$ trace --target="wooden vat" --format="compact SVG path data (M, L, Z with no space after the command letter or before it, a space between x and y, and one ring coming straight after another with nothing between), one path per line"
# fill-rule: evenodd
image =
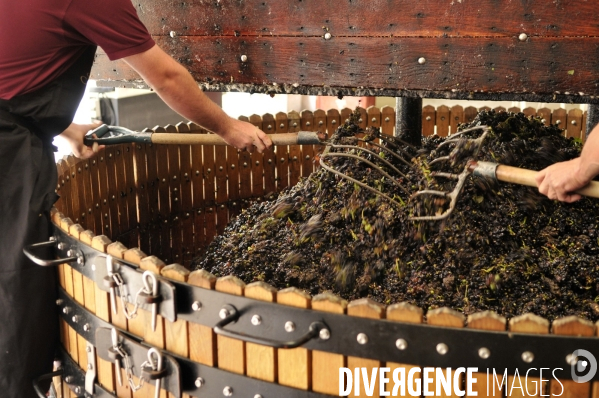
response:
M339 394L339 368L366 368L369 375L373 368L403 369L406 374L415 366L448 367L435 338L425 342L394 334L389 346L399 353L402 346L429 345L431 353L418 358L408 356L405 363L390 360L375 342L389 338L379 326L379 334L367 333L366 344L361 332L369 320L383 320L399 327L423 326L419 333L440 329L448 350L464 350L464 367L472 363L464 347L472 344L473 355L482 358L481 348L489 348L493 359L501 350L519 352L523 346L514 336L535 333L551 336L596 336L597 326L586 320L570 317L550 322L529 313L508 320L494 313L484 312L467 316L448 308L426 311L403 302L387 306L368 300L346 301L327 293L312 297L294 288L278 291L262 281L246 285L235 277L216 278L205 271L190 272L183 267L251 200L258 200L297 182L300 177L311 172L318 149L311 146L278 147L274 152L250 154L225 147L122 144L108 148L100 156L90 160L64 159L58 163L60 200L53 215L55 225L73 239L114 259L152 272L173 283L226 293L225 297L231 300L236 296L271 303L279 308L309 309L308 314L331 314L348 323L348 338L356 347L373 344L373 351L319 348L318 344L289 349L271 347L248 339L216 334L214 328L184 317L191 300L177 303L178 319L170 320L159 314L153 331L151 311L139 309L135 317L127 319L123 306L132 307L132 294L127 305L116 299L117 313L111 311L110 296L105 286L90 277L89 258L87 251L82 265L73 260L58 267L63 294L62 342L69 355L81 369L95 368L99 385L119 397L154 397L155 382L147 380L139 390L131 389L140 385L139 372L133 372L128 376L122 363L117 367L100 352L98 337L90 337L75 305L152 346L196 364L244 376L252 394L225 383L215 395L206 389L214 380L204 375L198 388L198 374L187 380L179 374L181 396L263 396L264 385L292 387L281 396L316 397ZM248 119L266 131L286 132L300 129L330 131L347 116L347 111L322 111L258 116L254 115ZM543 393L574 397L599 397L599 382L576 383L560 377L559 381L528 377L530 392L536 384L543 386ZM362 110L362 124L381 125L385 133L392 134L395 114L392 108ZM599 346L599 339L582 340L578 338L548 341L527 351L539 358L534 366L543 368L543 349L566 343ZM506 392L487 390L494 382L483 372L469 376L478 380L475 386L478 396L505 396ZM499 332L482 337L501 341L500 345L479 346L474 332L479 330ZM202 131L191 123L154 128L171 132ZM205 311L219 304L194 302L190 306ZM76 396L63 381L61 385L63 397ZM162 390L160 396L180 396L172 391ZM333 338L339 333L327 318ZM516 383L513 375L506 380L508 388ZM560 365L567 367L566 355L560 355ZM90 358L89 340L97 345ZM121 387L115 372L119 372L125 381ZM521 391L517 388L506 396L516 396ZM374 396L384 396L376 385ZM392 392L391 383L381 391ZM488 362L491 367L505 362ZM512 363L524 364L517 357ZM428 388L435 391L434 381Z
M464 364L478 363L485 354L475 350L491 347L491 359L508 351L515 363L549 367L543 356L558 352L560 357L550 364L567 368L570 357L560 351L570 344L596 344L597 339L565 336L595 336L598 326L584 320L567 318L552 323L526 313L509 321L489 312L468 317L446 308L426 312L402 302L385 307L369 301L347 302L331 295L308 296L296 290L277 291L261 283L246 285L233 278L216 279L205 272L188 273L176 264L187 264L249 200L264 197L292 184L312 170L315 147L282 147L263 155L242 153L227 148L199 147L161 147L124 145L108 149L100 159L84 161L68 158L59 163L61 201L53 219L62 231L102 252L186 286L226 292L230 301L246 298L261 301L301 313L314 314L348 325L344 349L328 349L323 341L288 351L215 334L213 327L180 318L172 322L158 315L156 331L150 330L151 315L140 309L137 317L128 321L121 311L111 314L109 294L81 272L75 263L58 267L65 294L113 325L141 337L146 343L215 369L227 370L232 381L236 373L272 385L294 387L276 396L314 396L339 393L339 367L374 369L383 366L408 372L412 366L445 366L459 344L470 342L471 347L463 347ZM524 2L468 1L267 1L188 1L142 0L135 3L138 13L159 45L188 68L203 90L328 95L386 96L553 102L598 103L597 58L597 8L594 2L549 2L538 0ZM347 116L332 111L248 118L266 132L333 129ZM440 330L447 336L456 336L444 355L438 341L409 340L406 347L397 333L387 349L367 350L384 337L371 334L364 344L356 342L361 326L385 325L378 330L417 330L423 334ZM90 77L107 86L146 87L141 80L124 62L110 63L100 50ZM99 383L122 398L154 396L154 387L149 382L136 392L115 382L115 366L97 355L95 367ZM459 116L467 120L468 109L423 109L422 130L430 133L436 124L439 135L450 130ZM71 357L84 369L89 365L84 332L76 333L72 317L63 317L63 342ZM599 397L598 383L542 381L544 395L552 393L566 397ZM193 396L264 396L250 382L248 390L220 388L219 392L203 393L212 381L199 382L197 375L183 384ZM363 110L363 123L377 123L390 135L397 120L394 110ZM426 347L433 353L401 362L399 353ZM572 115L567 134L579 137L584 115ZM178 125L158 129L173 132L195 130L196 126ZM588 125L595 125L599 113L594 105L589 108ZM539 334L538 342L548 342L542 350L522 333ZM488 395L484 384L478 384L478 396L502 396L505 392ZM494 337L488 347L481 346L476 336ZM331 325L330 342L343 332ZM518 340L532 344L529 352Z

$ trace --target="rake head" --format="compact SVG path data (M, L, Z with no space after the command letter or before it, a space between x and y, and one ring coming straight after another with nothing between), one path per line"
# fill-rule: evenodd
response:
M449 217L455 209L459 195L463 188L467 178L471 173L471 160L476 158L484 141L491 129L488 126L482 125L466 129L453 135L437 147L438 151L441 147L453 145L452 149L448 155L437 158L430 162L429 166L436 164L448 163L453 167L457 167L465 160L462 173L456 174L437 171L430 174L431 177L438 177L456 180L456 184L451 192L425 189L414 193L411 198L412 200L424 196L441 198L440 204L435 201L432 204L439 208L434 215L414 216L410 217L410 220L417 221L434 221L443 220ZM476 138L464 138L464 134L479 130L483 132Z
M380 190L361 181L340 170L332 159L337 158L347 158L354 159L363 164L369 166L371 170L375 171L409 195L410 193L402 184L400 180L409 178L399 168L405 166L412 168L411 159L416 152L416 148L409 144L397 138L384 135L371 128L361 139L357 135L340 137L336 132L327 143L323 143L326 147L320 158L320 164L323 169L370 191L396 205L400 206L404 205Z

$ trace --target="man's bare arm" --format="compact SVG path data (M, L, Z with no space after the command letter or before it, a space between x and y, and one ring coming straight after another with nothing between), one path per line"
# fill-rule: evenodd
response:
M124 58L125 62L138 72L148 85L154 89L167 105L184 117L219 135L230 144L240 149L246 149L251 151L254 147L260 152L273 144L265 133L249 123L230 118L224 111L207 97L202 91L187 70L156 45L145 52Z
M536 181L540 192L552 199L568 202L574 202L582 197L578 194L571 193L587 185L595 176L599 174L599 124L592 131L584 146L580 157L565 162L561 162L548 167L537 174Z

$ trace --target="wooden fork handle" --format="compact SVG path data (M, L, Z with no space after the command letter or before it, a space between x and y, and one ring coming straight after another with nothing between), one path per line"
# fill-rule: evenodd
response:
M535 178L538 173L539 172L531 170L509 166L496 164L491 162L473 162L469 165L469 169L475 175L491 177L500 181L534 187L538 187ZM599 182L595 181L591 181L587 186L580 189L574 192L581 195L595 198L599 198Z

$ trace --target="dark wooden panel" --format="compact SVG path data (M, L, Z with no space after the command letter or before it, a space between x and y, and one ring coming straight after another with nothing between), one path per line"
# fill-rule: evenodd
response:
M165 263L170 264L172 260L171 241L171 227L169 220L171 214L170 191L170 182L168 166L168 145L154 145L155 151L157 170L157 182L159 205L159 233L160 245L157 251L153 247L153 254L162 259ZM166 133L164 127L157 126L153 128L153 132Z
M138 246L144 253L150 253L150 236L148 231L150 218L149 187L150 183L148 177L145 144L135 144L131 146L133 153L133 160L135 167L135 177L133 183L135 187L134 198L136 197L137 207L139 234L139 239Z
M191 145L179 145L180 165L181 187L181 210L182 240L183 247L182 254L183 256L181 264L188 268L191 263L191 261L194 256L193 249L193 210L192 177L193 173L191 156L192 150ZM185 123L177 123L177 133L189 133L189 126Z
M522 31L531 36L590 36L599 34L597 4L593 1L578 2L537 0L500 2L496 0L465 1L429 0L356 0L352 1L322 0L285 1L277 0L213 1L139 0L134 2L141 18L153 35L167 35L172 31L179 35L230 35L321 36L327 31L336 36L450 36L518 36Z
M171 231L171 254L172 252L171 262L177 263L181 263L183 257L182 234L182 191L181 187L182 173L180 158L180 152L181 146L177 145L166 145L168 156L168 177L167 177L170 200L170 208L169 223ZM177 130L176 126L166 124L165 129L167 133L177 134Z
M458 92L475 99L477 91L491 93L523 93L527 95L545 95L544 103L564 100L557 94L582 95L579 102L594 102L599 94L599 79L596 72L599 68L599 38L536 38L523 42L515 38L395 38L334 38L328 41L318 38L280 37L231 37L215 39L211 37L157 37L157 41L163 48L186 66L197 81L226 85L227 89L239 89L238 84L253 84L249 91L277 90L273 84L295 86L359 87L398 90L421 90L425 92L439 92L448 98ZM91 78L125 81L140 80L121 60L111 64L104 55L98 55ZM247 63L240 62L240 54L247 55ZM419 63L421 57L425 62Z

